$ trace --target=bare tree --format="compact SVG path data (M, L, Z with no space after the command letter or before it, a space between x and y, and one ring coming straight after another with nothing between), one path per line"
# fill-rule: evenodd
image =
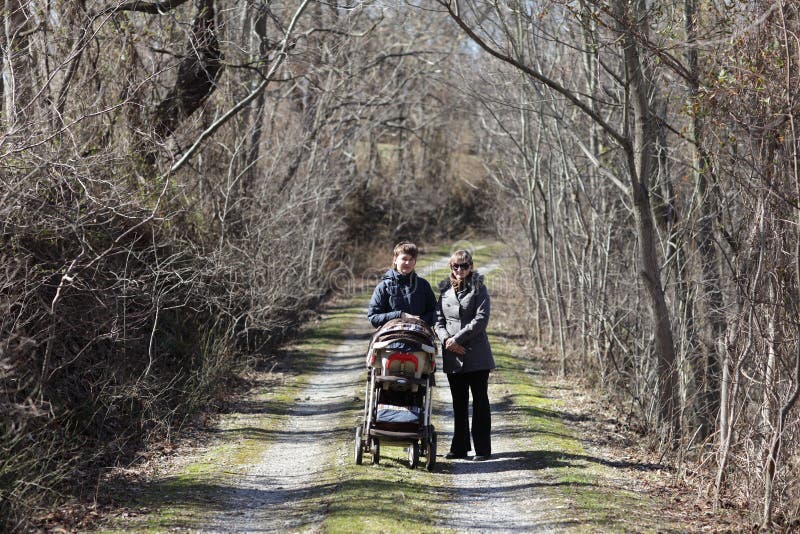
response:
M656 145L657 119L650 103L650 95L653 90L646 64L640 54L640 47L635 36L648 28L647 10L643 2L615 2L612 6L612 23L621 40L621 59L625 74L624 84L626 91L625 109L631 111L630 122L623 120L620 131L605 119L577 89L571 88L545 74L534 65L522 63L502 47L492 43L494 29L489 30L486 20L488 12L474 3L454 1L440 4L471 39L491 55L515 67L535 81L551 89L586 115L620 146L624 153L630 199L632 203L639 243L639 259L642 279L649 295L653 332L655 337L659 382L659 416L670 432L676 433L680 427L676 399L675 358L670 314L666 304L656 249L657 239L650 198L650 187L657 171L656 160ZM497 29L512 27L504 17L513 15L497 10L498 19L491 19ZM502 38L508 42L514 42L514 35L504 31ZM532 24L533 19L530 13L525 13L528 23Z

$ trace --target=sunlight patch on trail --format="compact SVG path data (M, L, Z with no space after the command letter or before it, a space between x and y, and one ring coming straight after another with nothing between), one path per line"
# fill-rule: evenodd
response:
M449 267L450 256L446 256L430 263L416 270L418 275L425 278L438 271ZM480 245L471 248L472 253L485 249L486 245ZM493 263L495 267L500 264L496 262L496 265Z

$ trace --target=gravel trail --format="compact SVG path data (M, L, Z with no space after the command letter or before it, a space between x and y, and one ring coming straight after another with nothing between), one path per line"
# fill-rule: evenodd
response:
M490 399L492 403L492 440L493 458L487 461L454 460L450 469L455 496L450 505L450 513L441 526L460 532L553 532L552 524L549 520L550 514L545 512L551 506L545 497L537 495L536 488L543 485L536 472L535 462L531 460L534 452L526 446L524 440L512 437L518 430L512 413L504 408L497 409L498 399L492 390L494 385L490 377ZM439 388L438 397L442 410L437 415L436 421L441 425L442 431L439 435L439 447L443 454L447 452L452 434L452 411L449 407L452 400L445 379Z
M313 530L324 518L325 511L316 506L319 496L332 489L318 483L328 470L336 469L330 460L334 451L341 448L343 440L350 446L352 438L352 421L335 416L352 407L354 388L360 389L364 379L364 360L369 338L374 331L366 319L366 308L354 319L346 333L346 341L338 346L326 360L320 371L311 377L306 388L298 396L299 401L290 412L287 426L279 432L274 442L269 445L258 463L249 468L225 497L226 501L222 512L215 517L210 530L222 532L253 532ZM440 258L417 271L424 277L448 264L448 258Z
M290 412L287 424L265 451L260 461L249 469L231 492L223 512L216 517L211 530L223 532L265 532L311 530L324 519L324 510L316 507L316 497L327 490L319 481L327 471L336 468L330 461L331 452L341 447L343 436L350 437L352 427L336 415L349 408L353 403L352 388L363 381L364 355L368 338L372 331L368 322L360 317L347 332L347 341L337 347L327 359L319 372L310 379L306 388L298 396L299 401Z
M352 390L360 388L364 378L363 358L372 329L361 313L347 330L346 341L338 346L326 360L319 372L312 376L289 415L288 423L267 448L260 460L247 471L224 496L226 502L211 524L210 531L233 532L315 531L325 517L325 508L319 506L319 498L334 489L319 481L336 465L329 460L346 443L349 449L352 438L352 420L335 416L353 406ZM452 432L451 400L446 378L440 375L435 394L435 423L439 430L440 469L433 476L448 476L455 491L447 518L442 518L441 528L448 530L479 532L543 531L539 510L544 501L535 497L536 474L531 470L523 441L515 437L515 422L508 408L493 408L493 459L487 462L447 461L442 456L448 450ZM447 257L430 264L418 272L425 277L447 265ZM480 271L485 274L498 266L493 263Z

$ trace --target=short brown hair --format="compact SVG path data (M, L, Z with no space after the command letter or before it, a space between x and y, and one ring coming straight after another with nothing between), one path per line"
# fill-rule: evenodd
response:
M418 251L417 246L413 243L406 241L401 241L394 246L393 253L393 260L398 259L396 258L402 254L406 254L412 256L412 258L416 259L418 255Z

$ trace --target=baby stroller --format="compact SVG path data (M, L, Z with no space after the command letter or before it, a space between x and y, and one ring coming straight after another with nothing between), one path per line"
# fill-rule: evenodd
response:
M431 420L436 348L434 342L435 336L430 327L422 321L414 319L394 319L382 326L372 337L367 355L368 380L366 388L364 415L363 423L356 428L355 439L355 463L361 465L364 452L371 453L371 464L379 464L381 445L407 446L409 467L416 468L422 456L429 471L434 468L436 461L436 432Z

